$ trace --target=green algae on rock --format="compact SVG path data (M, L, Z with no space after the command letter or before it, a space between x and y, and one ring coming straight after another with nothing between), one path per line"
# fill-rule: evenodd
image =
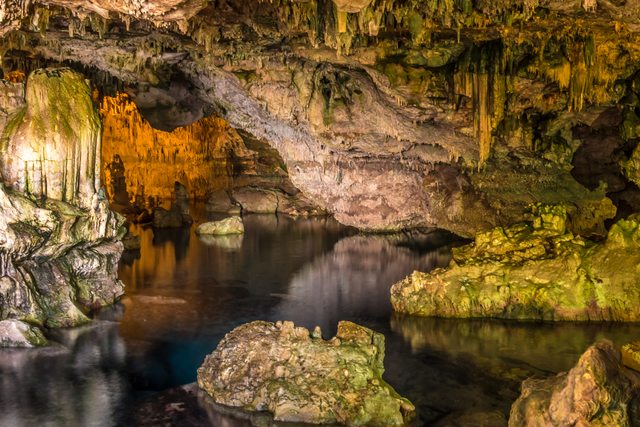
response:
M47 340L39 329L19 320L11 319L0 321L0 348L4 347L11 348L28 348L42 346L47 344ZM0 279L1 281L5 279Z
M523 382L521 397L512 405L509 422L509 427L560 426L609 426L613 427L636 426L640 412L640 375L624 367L621 362L620 353L609 340L603 340L592 345L580 358L576 366L569 371L548 379L529 379Z
M91 99L90 88L82 76L66 68L35 71L30 75L25 94L24 85L0 85L0 133L2 137L0 155L0 320L28 322L32 331L36 326L69 327L88 322L87 314L94 309L114 303L123 293L124 285L117 277L117 267L123 248L119 241L126 231L123 226L124 218L112 212L99 191L100 139L100 123Z
M395 392L383 379L384 336L354 323L343 321L339 323L336 336L330 340L323 340L319 328L312 333L302 327L295 327L292 322L275 322L254 321L240 326L225 336L215 351L207 357L198 371L198 383L217 403L250 411L270 411L276 421L315 423L337 423L352 426L398 426L407 424L414 415L414 406Z
M447 268L425 273L417 272L392 286L391 299L394 310L404 313L427 316L468 318L479 317L510 318L528 320L577 320L640 321L640 285L637 278L640 261L640 217L634 216L619 221L612 226L604 242L595 242L575 235L567 229L567 210L554 206L538 206L532 222L517 224L507 228L497 227L490 231L478 234L474 243L453 250L453 260Z

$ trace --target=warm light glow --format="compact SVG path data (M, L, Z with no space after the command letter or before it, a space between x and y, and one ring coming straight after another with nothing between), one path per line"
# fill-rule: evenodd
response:
M155 203L149 203L150 198L163 202L171 199L175 180L186 186L192 199L204 199L212 191L229 187L233 171L233 158L245 156L248 152L241 138L223 119L212 117L202 119L188 126L178 128L171 132L156 130L141 116L136 106L127 95L122 93L114 97L104 97L101 106L101 113L103 120L103 180L110 200L122 203L125 196L131 202L137 201L149 207ZM127 195L122 195L125 184Z

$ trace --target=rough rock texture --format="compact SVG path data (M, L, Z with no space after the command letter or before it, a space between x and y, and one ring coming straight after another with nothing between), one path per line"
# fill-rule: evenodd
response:
M253 411L270 411L277 421L383 426L404 425L414 413L413 405L401 397L383 380L384 336L350 322L339 322L337 336L328 341L322 339L319 328L312 334L305 328L297 327L291 322L272 323L257 321L240 326L227 335L198 371L198 383L217 403Z
M206 203L205 208L208 212L219 213L232 213L230 212L240 213L240 208L233 203L226 190L220 190L211 194Z
M219 235L240 234L244 233L244 226L241 217L237 216L233 216L222 220L203 223L196 228L196 234L201 235Z
M17 103L13 97L0 97L0 100L14 99L0 108L1 141L0 148L0 171L5 182L0 184L0 305L0 319L16 319L50 327L66 327L88 322L87 313L94 309L114 302L123 292L124 285L117 277L117 266L123 248L119 240L124 233L123 218L111 212L100 191L97 171L100 161L98 116L91 101L89 88L81 76L67 69L57 69L33 73L27 82L26 97ZM33 158L33 163L27 166L14 159L25 159ZM15 93L11 87L3 85L11 94Z
M529 379L523 382L521 395L512 407L509 422L509 427L558 426L637 426L640 422L640 375L623 367L621 363L620 353L610 341L603 340L593 345L581 356L575 367L568 372L549 379Z
M0 48L20 68L20 51L55 61L69 60L89 71L93 80L106 87L117 78L149 105L172 98L177 82L189 93L167 108L190 99L195 117L213 110L233 126L269 143L279 151L294 185L343 223L376 230L438 225L468 236L480 230L521 221L530 202L575 203L581 210L609 193L604 189L589 192L570 176L571 158L578 145L571 132L580 125L591 126L604 105L627 108L632 123L639 47L638 1L610 2L502 0L495 2L304 1L229 1L213 3L196 13L193 2L179 2L158 30L159 2L144 2L145 11L123 16L76 15L58 7L43 8L40 1L19 8L15 1L8 2L1 20L17 30L6 35ZM46 2L66 5L76 11L89 10L89 3L111 4L110 10L128 10L121 2ZM526 194L504 191L500 184L527 184ZM629 136L630 148L638 141Z
M497 228L477 235L474 243L453 250L453 260L446 269L437 269L428 274L416 272L391 288L392 307L399 312L427 316L456 317L486 317L547 320L601 320L640 321L640 288L637 284L638 266L640 262L640 218L635 216L619 221L612 226L605 241L598 243L576 236L567 230L567 211L558 207L539 206L532 222L519 224L506 228Z
M19 320L11 319L0 321L0 348L5 347L34 347L46 345L47 341L39 329Z
M174 184L173 199L169 210L159 207L153 208L152 223L154 228L178 228L183 226L192 224L193 220L190 214L188 191L181 183L176 181Z
M39 70L31 74L26 87L25 104L16 111L5 127L3 143L0 150L0 170L5 184L16 191L39 197L61 200L86 209L93 207L93 198L100 186L100 121L90 95L90 89L83 77L68 68Z

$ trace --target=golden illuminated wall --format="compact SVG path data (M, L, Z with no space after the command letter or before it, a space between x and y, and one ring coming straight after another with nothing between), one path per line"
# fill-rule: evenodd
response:
M137 198L146 202L151 198L166 201L171 199L174 182L178 181L185 185L192 199L204 199L211 191L229 187L233 169L233 159L246 157L248 152L240 136L222 119L214 117L207 117L185 127L178 128L171 132L166 132L154 129L140 114L136 106L126 94L119 94L115 97L104 97L101 106L101 112L103 120L103 136L102 167L103 181L110 200L122 203L123 196L117 192L125 183L130 203Z

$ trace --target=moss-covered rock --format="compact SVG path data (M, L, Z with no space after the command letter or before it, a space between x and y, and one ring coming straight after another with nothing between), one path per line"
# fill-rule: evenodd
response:
M394 309L399 312L427 316L456 317L487 317L542 320L599 320L640 321L640 283L638 279L638 266L640 262L639 228L640 218L634 216L617 222L610 230L605 242L595 242L575 235L568 231L566 210L559 207L546 207L538 206L532 222L520 223L507 228L500 227L477 235L474 243L454 250L452 263L445 269L437 269L430 273L416 272L392 287L391 298Z
M316 423L336 423L354 426L400 426L409 421L414 414L414 407L409 401L401 397L383 380L384 336L380 334L350 322L339 322L337 335L329 341L323 340L318 327L311 335L307 329L295 326L291 321L274 323L257 321L240 326L225 336L215 351L207 357L198 372L198 383L217 403L251 411L270 411L277 421Z
M610 341L603 340L590 347L580 358L575 367L568 372L548 379L529 379L523 382L521 395L511 408L509 427L558 426L613 426L617 427L637 425L640 406L640 375L622 367L620 353Z
M21 321L12 319L10 320L4 320L0 321L0 348L5 347L36 347L46 345L47 341L43 334L38 328Z
M117 264L123 249L119 240L124 236L123 218L112 212L99 190L100 140L100 123L91 99L89 87L82 76L68 69L38 70L29 77L25 96L17 100L15 86L0 85L6 96L0 96L0 177L0 312L0 320L5 319L50 327L67 327L89 322L88 314L92 310L112 303L123 294L124 286L117 276Z

